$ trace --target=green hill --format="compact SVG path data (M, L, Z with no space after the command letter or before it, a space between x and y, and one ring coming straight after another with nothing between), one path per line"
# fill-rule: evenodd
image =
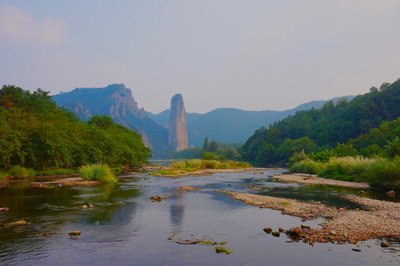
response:
M246 160L259 164L274 164L286 162L292 154L303 149L307 152L312 152L324 147L332 147L340 143L344 143L361 135L366 134L372 129L377 127L385 121L390 121L395 119L400 116L400 79L392 84L384 83L379 89L375 88L371 88L369 93L355 97L352 101L341 100L336 103L328 102L320 109L316 109L298 112L294 115L272 125L268 128L257 130L254 135L249 138L240 150L242 157Z
M0 93L0 169L6 170L17 165L37 169L62 168L75 168L85 164L96 163L105 163L111 166L137 166L147 161L150 152L144 145L139 134L125 127L113 123L110 117L102 116L94 116L86 123L70 112L57 106L48 93L39 89L33 93L14 86L3 86Z

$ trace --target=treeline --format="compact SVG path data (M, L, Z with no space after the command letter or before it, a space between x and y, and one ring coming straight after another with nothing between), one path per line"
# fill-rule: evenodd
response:
M72 113L64 109L57 107L47 92L39 89L32 93L15 86L4 86L0 91L0 169L6 170L16 165L34 169L75 168L88 164L97 163L103 163L113 166L135 167L145 163L150 155L150 150L144 146L139 134L115 123L107 116L96 116L86 123L81 121Z
M330 153L328 157L346 155L360 155L371 156L377 153L385 153L385 147L390 142L395 140L399 130L396 124L383 123L400 117L400 79L391 84L385 82L379 89L372 87L369 93L356 97L351 101L341 100L335 104L328 102L319 110L300 111L294 115L272 125L268 128L263 128L256 131L239 150L243 159L258 165L278 164L287 163L291 156L303 150L307 153L316 153L320 152ZM379 133L389 129L389 127L393 127L394 131L384 136ZM376 128L381 125L380 129L373 130L368 134L371 129ZM350 142L343 146L337 144Z
M170 154L169 158L180 159L184 158L187 159L196 159L217 160L240 160L240 155L238 151L240 144L227 144L219 143L214 140L209 141L208 137L206 137L203 142L202 148L191 148L176 152Z

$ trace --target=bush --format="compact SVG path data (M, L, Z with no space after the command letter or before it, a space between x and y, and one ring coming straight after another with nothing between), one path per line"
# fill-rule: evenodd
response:
M9 169L8 174L14 177L15 178L25 178L35 176L35 171L32 169L22 167L17 165L18 166L13 166L13 167Z
M116 183L117 181L116 177L114 175L111 170L109 166L101 164L92 164L90 165L86 165L79 168L79 173L82 178L88 180L95 180L107 183Z

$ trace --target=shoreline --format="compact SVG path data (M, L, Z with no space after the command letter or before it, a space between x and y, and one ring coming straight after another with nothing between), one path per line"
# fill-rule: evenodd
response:
M318 177L317 175L304 174L296 173L289 173L287 174L275 175L271 177L272 181L288 183L295 183L313 185L326 185L344 187L358 189L369 189L370 187L368 183L354 182L337 180Z
M301 240L309 244L320 243L350 243L355 244L360 241L379 238L389 238L400 239L400 203L364 198L351 195L345 196L346 199L361 206L361 209L348 209L332 207L326 205L318 202L304 202L296 200L229 191L225 190L219 190L218 192L228 195L234 199L261 208L267 208L280 211L284 215L289 215L302 218L302 221L314 219L320 217L327 219L321 224L321 228L298 227L298 231L296 235L287 234L294 240Z

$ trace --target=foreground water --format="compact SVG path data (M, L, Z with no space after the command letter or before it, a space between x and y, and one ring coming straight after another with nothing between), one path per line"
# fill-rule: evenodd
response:
M226 189L275 196L321 201L327 204L352 208L356 207L341 199L340 195L348 193L360 193L357 190L319 186L305 186L272 182L269 178L271 174L280 172L280 170L265 170L261 175L250 172L217 174L209 176L174 179L151 177L145 174L124 177L118 186L109 185L91 188L74 188L32 189L17 187L0 190L0 207L10 207L9 213L0 213L0 265L224 265L398 265L400 261L400 251L395 250L400 244L392 241L394 249L380 248L380 240L372 240L352 245L317 244L313 246L300 242L291 242L283 235L278 238L265 234L262 229L267 226L288 228L302 224L299 218L282 215L276 211L249 206L216 192L215 189ZM218 242L227 241L226 247L233 250L233 255L215 254L214 247L199 245L180 245L167 239L172 232L176 232L175 239L200 239L206 236ZM168 199L157 203L149 201L150 195L168 194ZM16 228L5 224L23 219L29 222L27 226ZM194 192L176 191L180 186L194 186L202 190ZM73 230L79 230L83 233L76 239L70 239L67 233ZM369 197L385 199L385 195L371 191L367 191ZM320 220L307 223L317 227ZM361 249L361 252L353 252L353 248Z

